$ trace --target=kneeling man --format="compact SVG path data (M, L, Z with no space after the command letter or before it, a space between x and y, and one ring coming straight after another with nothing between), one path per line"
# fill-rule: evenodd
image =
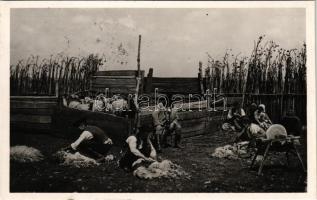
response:
M151 132L147 132L141 129L137 130L136 134L129 136L126 141L127 145L127 149L125 153L119 162L119 166L127 171L134 171L138 168L142 166L146 167L153 162L157 161L157 156L156 151L151 141Z
M110 149L113 143L111 139L109 137L103 130L96 126L88 125L86 119L82 119L75 123L75 127L76 125L82 132L78 139L69 146L62 150L67 151L71 153L75 153L77 151L85 155L95 159L99 162L105 161L104 160L107 153Z

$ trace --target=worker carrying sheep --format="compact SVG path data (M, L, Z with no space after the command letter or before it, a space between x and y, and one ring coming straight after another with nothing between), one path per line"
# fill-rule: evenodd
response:
M87 156L95 159L99 162L105 161L104 160L106 155L110 149L113 143L110 137L100 128L96 126L88 125L87 124L87 120L85 119L81 119L75 123L74 126L78 127L82 132L77 140L69 145L68 147L61 149L63 150L70 153L76 153L77 151Z
M252 139L253 138L264 138L266 137L265 132L265 130L261 128L258 124L252 123L252 121L246 116L245 116L241 118L241 125L242 129L237 134L237 138L236 136L235 142L242 141L248 141Z

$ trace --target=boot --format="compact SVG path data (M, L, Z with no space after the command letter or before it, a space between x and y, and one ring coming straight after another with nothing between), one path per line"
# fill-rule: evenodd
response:
M163 148L171 147L171 146L167 141L167 134L165 134L163 135L162 144Z
M157 153L161 153L162 152L161 145L161 139L160 135L157 135L156 139L157 145Z
M178 148L182 149L184 147L180 146L181 139L181 135L177 134L175 135L174 144L174 148Z

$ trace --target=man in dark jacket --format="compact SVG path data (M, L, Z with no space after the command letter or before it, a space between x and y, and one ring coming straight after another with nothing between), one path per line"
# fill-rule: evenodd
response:
M78 151L83 154L93 158L100 162L103 161L113 142L105 132L97 126L87 125L86 119L82 119L75 123L74 125L79 128L82 132L78 139L69 146L63 150L70 152L70 153L74 153Z
M282 119L281 122L282 125L286 128L288 135L291 135L300 136L302 132L302 123L300 119L300 118L295 115L295 111L291 109L290 109Z

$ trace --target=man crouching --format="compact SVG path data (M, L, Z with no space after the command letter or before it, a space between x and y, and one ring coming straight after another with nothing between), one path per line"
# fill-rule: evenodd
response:
M121 168L126 170L127 171L134 171L138 168L142 166L146 166L156 161L157 157L156 151L152 144L151 139L150 141L151 135L153 133L146 132L142 130L136 131L138 132L134 135L129 136L126 140L127 145L128 147L125 153L121 159L120 158L119 164Z
M111 139L109 137L103 130L96 126L88 125L86 119L82 119L77 122L74 125L79 128L82 132L78 139L69 146L63 149L63 150L68 152L71 153L79 152L85 155L94 159L98 162L103 162L107 153L110 149L113 143Z

